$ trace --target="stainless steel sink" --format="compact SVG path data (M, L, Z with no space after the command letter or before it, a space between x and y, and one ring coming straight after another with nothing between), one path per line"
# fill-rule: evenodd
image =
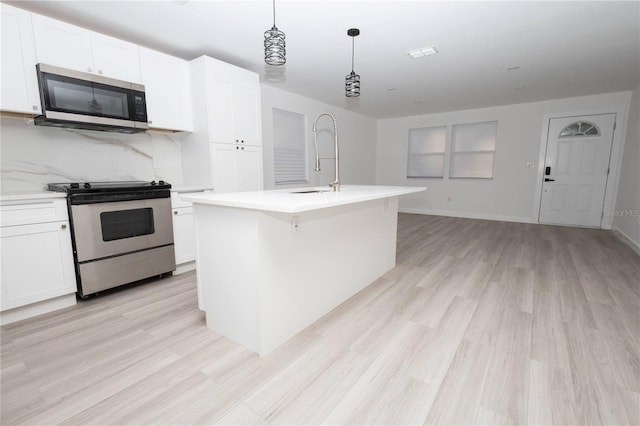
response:
M310 190L305 190L289 192L292 194L303 194L318 193L333 192L330 190L323 190L314 189Z

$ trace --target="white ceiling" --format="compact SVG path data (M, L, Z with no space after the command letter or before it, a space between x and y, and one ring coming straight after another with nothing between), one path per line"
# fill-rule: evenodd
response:
M263 34L273 23L271 1L58 1L6 1L11 4L188 59L206 54L259 73L264 83L377 118L387 118L635 89L639 81L640 45L640 2L636 1L505 1L501 2L377 1L334 1L276 0L276 26L286 34L287 64L281 67L266 66L263 61ZM344 98L344 78L351 70L351 39L345 32L352 27L360 28L361 34L355 41L355 71L362 77L362 95L358 98ZM414 60L405 52L432 45L438 46L439 54ZM513 65L521 68L508 71Z

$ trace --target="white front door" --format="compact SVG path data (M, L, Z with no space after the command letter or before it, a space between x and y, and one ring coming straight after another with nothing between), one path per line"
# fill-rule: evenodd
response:
M588 115L550 119L539 218L540 223L595 227L601 226L603 208L615 122L615 114Z

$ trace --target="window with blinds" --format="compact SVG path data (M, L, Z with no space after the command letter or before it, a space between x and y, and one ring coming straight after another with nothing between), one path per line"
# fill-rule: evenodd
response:
M281 184L304 183L308 182L307 166L306 115L273 108L274 171L275 184Z
M493 179L493 168L497 134L497 121L491 122L475 123L452 125L452 137L449 176L451 178L470 178Z
M443 178L444 174L445 151L446 141L446 126L433 127L409 129L407 176L409 178Z

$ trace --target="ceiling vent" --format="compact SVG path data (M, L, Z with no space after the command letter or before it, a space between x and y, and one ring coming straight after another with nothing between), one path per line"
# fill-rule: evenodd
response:
M436 54L438 51L435 46L431 46L429 47L428 47L412 50L406 53L412 58L415 59L419 58Z

